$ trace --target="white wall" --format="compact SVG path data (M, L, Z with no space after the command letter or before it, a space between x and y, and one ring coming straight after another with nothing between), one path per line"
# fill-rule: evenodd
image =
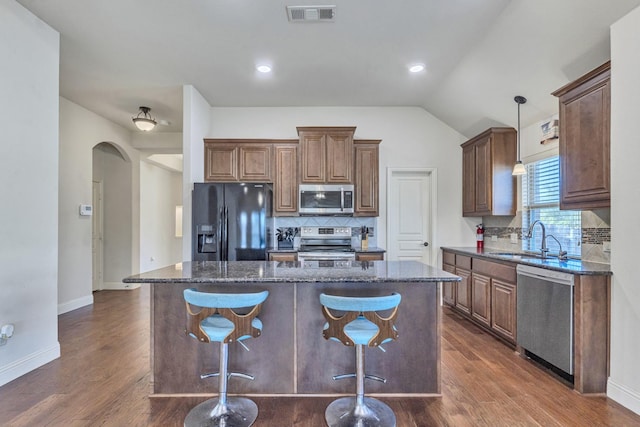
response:
M108 142L117 148L128 161L130 172L127 193L129 198L127 216L123 221L130 234L126 236L128 253L127 274L139 272L139 231L138 220L139 212L137 195L139 186L139 152L130 146L131 135L129 131L64 98L60 98L60 151L59 200L60 206L59 237L59 312L63 313L92 303L92 261L91 242L92 230L90 217L80 217L78 213L78 205L91 203L93 173L92 168L93 148L102 142Z
M175 236L175 207L182 204L182 174L164 169L143 161L140 170L140 212L141 216L140 231L140 271L144 272L180 262L182 258L182 249L181 238Z
M640 85L637 80L640 73L640 8L633 11L613 25L611 31L612 88L611 109L611 177L612 195L611 222L612 238L611 268L613 272L611 323L611 367L607 395L640 415L640 365L637 360L640 350L640 289L638 282L638 240L640 236L640 222L637 215L640 210L640 171L636 165L640 156L640 143L637 123L640 116Z
M204 182L204 156L203 139L208 137L211 121L210 106L201 94L192 86L183 86L183 194L183 240L182 259L186 261L191 260L191 194L194 182Z
M386 247L386 171L388 167L404 167L437 168L438 182L438 207L436 235L433 242L436 246L449 245L471 245L475 239L475 221L462 218L461 195L461 153L460 144L466 140L463 136L434 117L423 109L415 107L294 107L288 108L211 108L211 128L206 136L213 138L298 138L296 126L356 126L355 138L366 139L381 139L380 152L380 215L376 226L377 242L380 247ZM201 140L199 150L203 152Z
M11 323L15 325L14 336L0 350L0 386L60 356L57 326L58 218L58 106L59 34L50 27L14 1L1 1L0 6L0 55L2 59L0 86L0 180L0 198L2 204L0 232L0 324Z

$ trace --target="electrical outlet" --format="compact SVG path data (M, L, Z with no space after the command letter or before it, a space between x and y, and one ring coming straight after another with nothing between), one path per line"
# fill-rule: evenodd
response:
M603 248L603 252L611 252L611 242L609 241L603 241L602 244Z
M510 240L512 244L517 244L518 242L518 237L517 233L511 233L510 236Z
M2 346L6 344L8 339L12 337L14 332L14 325L12 324L5 324L0 327L0 346Z

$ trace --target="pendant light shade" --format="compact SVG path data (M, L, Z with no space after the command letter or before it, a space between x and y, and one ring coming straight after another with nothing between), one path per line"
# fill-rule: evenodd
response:
M140 110L137 116L132 118L133 121L137 128L143 131L148 131L153 130L157 123L150 115L151 108L143 106L138 107Z
M521 157L520 151L521 147L520 132L520 105L526 103L527 99L522 96L515 96L514 100L518 105L517 142L517 161L513 168L512 175L516 176L521 175L526 175L526 170L521 160L520 155Z

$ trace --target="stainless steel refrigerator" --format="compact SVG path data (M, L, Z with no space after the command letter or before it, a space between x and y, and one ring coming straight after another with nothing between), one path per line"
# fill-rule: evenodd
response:
M271 213L272 190L270 184L242 183L195 183L192 195L192 261L222 261L267 260L268 237L267 223Z

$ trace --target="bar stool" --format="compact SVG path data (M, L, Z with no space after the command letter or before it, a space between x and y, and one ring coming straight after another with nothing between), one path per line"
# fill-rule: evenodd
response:
M201 292L194 289L185 289L184 294L187 311L187 322L186 333L202 342L219 342L219 372L215 373L201 374L201 379L218 376L219 396L200 403L189 412L184 422L184 427L205 426L247 427L252 425L257 417L258 411L257 405L251 399L240 397L227 397L227 379L232 376L253 380L253 376L249 374L228 372L228 343L236 341L248 350L242 341L249 338L261 336L262 322L256 317L268 295L268 291L253 293L213 293ZM248 314L239 314L235 311L241 308L250 308Z
M338 341L347 346L356 346L356 374L334 375L333 380L356 377L356 396L340 398L332 402L325 411L325 419L329 427L365 426L394 427L396 423L395 414L389 406L378 400L364 396L364 379L371 379L386 382L385 378L364 374L364 346L377 347L399 337L394 323L397 317L401 296L396 293L388 296L374 297L350 297L323 294L319 295L323 313L327 321L323 330L324 339ZM392 310L388 317L383 317L376 312ZM344 313L339 316L332 311Z

